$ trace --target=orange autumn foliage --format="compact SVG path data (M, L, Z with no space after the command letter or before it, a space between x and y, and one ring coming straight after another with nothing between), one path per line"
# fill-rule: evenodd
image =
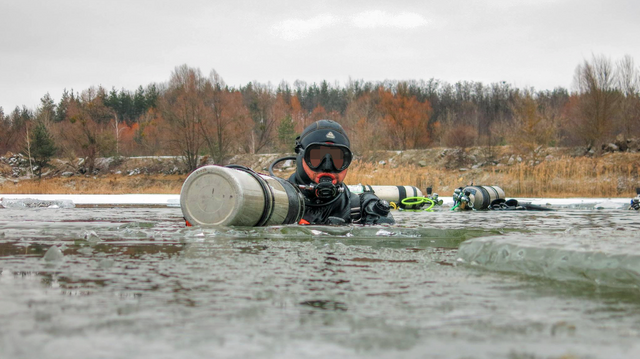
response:
M378 91L379 99L379 109L382 114L382 120L388 132L388 136L384 139L391 142L387 148L409 149L426 148L430 141L429 122L431 107L427 101L423 102L418 101L416 97L406 95L399 91L394 94L392 91L380 87Z

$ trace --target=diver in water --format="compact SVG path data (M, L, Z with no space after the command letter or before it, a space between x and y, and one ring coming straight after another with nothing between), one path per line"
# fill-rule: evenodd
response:
M290 176L289 181L300 188L305 198L305 212L300 224L329 224L338 225L350 223L372 224L387 223L395 223L388 202L380 199L372 192L365 192L361 194L352 194L343 182L353 157L350 147L350 141L341 125L331 120L319 120L306 128L296 139L295 146L296 158L296 172Z
M506 200L504 192L499 186L475 186L471 185L466 187L460 187L455 189L453 197L454 204L451 210L484 210L507 211L519 210L540 211L554 211L554 209L538 205L535 205L529 202L522 202L515 199L510 199Z
M637 196L631 200L629 209L634 210L640 210L640 188L636 188L636 190Z

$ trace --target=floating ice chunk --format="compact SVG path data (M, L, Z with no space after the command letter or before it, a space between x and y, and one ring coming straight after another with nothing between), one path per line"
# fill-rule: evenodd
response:
M594 209L620 209L625 208L625 206L615 202L611 201L605 201L595 205Z
M545 233L515 234L474 238L464 242L459 246L458 255L468 263L493 270L519 273L563 281L585 281L599 285L637 290L640 286L640 252L637 247L637 241L625 233L607 232L606 240L602 240L601 236L594 235L557 233L551 234Z
M395 233L382 229L381 229L376 232L376 236L391 236L395 235Z
M85 231L83 237L86 241L94 243L101 241L100 237L97 235L95 231L91 230L90 231L88 230L89 231Z
M6 208L49 208L75 208L75 204L70 200L65 199L51 200L44 200L29 198L0 198L0 206Z
M47 251L44 256L44 260L48 262L57 262L62 261L62 260L64 256L60 248L54 245L50 247Z
M90 247L85 247L78 249L77 252L84 255L89 255L93 254L94 250Z
M110 268L114 266L115 262L113 259L109 258L104 258L106 259L102 259L98 264L98 268L105 269L106 269Z

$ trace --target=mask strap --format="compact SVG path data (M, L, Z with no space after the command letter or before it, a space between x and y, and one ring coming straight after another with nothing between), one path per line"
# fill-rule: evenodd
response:
M300 141L300 136L297 136L295 140L295 145L294 150L296 154L299 154L302 149L303 151L303 147Z

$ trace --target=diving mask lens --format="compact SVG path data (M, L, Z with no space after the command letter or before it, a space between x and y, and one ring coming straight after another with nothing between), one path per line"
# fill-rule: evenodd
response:
M342 146L318 144L312 144L307 147L305 156L307 163L311 169L318 169L328 154L336 170L341 171L347 168L350 163L351 157L351 152L346 146Z

